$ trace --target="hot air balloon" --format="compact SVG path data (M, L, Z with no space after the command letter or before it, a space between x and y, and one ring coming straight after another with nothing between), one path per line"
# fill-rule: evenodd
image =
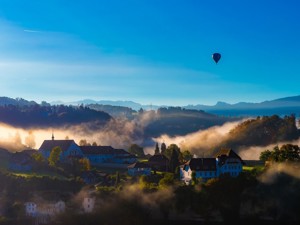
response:
M217 64L221 57L221 54L219 53L213 53L212 57L213 59L216 63Z

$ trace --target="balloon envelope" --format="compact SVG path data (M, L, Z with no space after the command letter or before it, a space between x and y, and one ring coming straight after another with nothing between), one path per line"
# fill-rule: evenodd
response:
M213 59L217 64L220 59L221 57L221 54L219 53L214 53L212 56Z

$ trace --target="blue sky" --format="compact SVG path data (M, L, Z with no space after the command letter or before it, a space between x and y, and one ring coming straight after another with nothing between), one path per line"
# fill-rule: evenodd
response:
M0 95L14 98L19 97L40 102L44 100L48 102L60 100L65 102L85 99L104 100L129 100L144 104L161 104L181 106L189 104L205 104L212 105L219 101L234 103L242 101L247 102L258 102L300 94L300 2L296 0L248 0L212 0L208 1L196 0L177 1L173 0L138 0L116 1L92 0L86 1L42 0L0 0ZM217 65L213 62L211 54L219 51L223 56Z

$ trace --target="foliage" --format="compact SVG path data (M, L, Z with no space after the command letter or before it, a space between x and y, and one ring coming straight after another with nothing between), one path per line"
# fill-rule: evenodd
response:
M61 147L57 146L55 147L51 150L50 155L48 159L49 165L53 166L57 166L56 165L60 158L60 156L62 152L62 151Z
M165 134L172 136L179 135L183 135L194 132L199 131L199 129L204 129L208 128L212 126L221 125L227 122L232 121L236 121L238 118L229 118L218 116L211 114L205 112L201 110L192 110L179 107L173 107L163 108L163 107L158 109L156 113L153 116L154 119L149 122L146 126L144 132L146 136L159 136ZM148 112L143 113L149 113Z
M161 145L161 154L165 154L167 148L165 143L163 142Z
M112 194L115 190L115 187L113 186L97 186L96 188L96 192L97 191L99 195L104 195L104 196L108 194Z
M159 154L160 152L159 147L157 142L155 146L155 151L154 152L155 154Z
M91 144L86 141L88 140L84 139L81 139L79 142L79 146L91 146Z
M192 171L191 177L192 181L192 185L197 185L199 183L197 177L196 176L196 172L194 171Z
M298 162L300 159L300 149L298 145L289 144L285 144L280 147L280 148L277 146L274 147L272 151L268 150L261 152L260 156L260 160L266 161L283 162L287 161L292 162Z
M120 181L120 175L118 171L116 173L115 186L116 187L119 185Z
M162 188L169 186L172 186L174 183L175 182L174 178L174 174L172 173L165 173L163 178L159 181L159 187L163 187Z
M174 173L176 169L177 166L179 166L182 156L180 150L180 149L176 144L172 144L168 146L164 154L169 160L169 167L170 171Z
M32 154L32 158L38 162L45 162L45 158L41 155L43 154L37 152L37 153Z
M82 183L78 182L73 179L58 179L54 176L29 176L25 177L21 176L17 176L10 174L0 173L0 179L1 181L0 186L0 190L2 190L5 195L5 197L9 202L18 201L27 201L31 198L33 193L53 192L62 193L66 192L71 193L75 193L79 191L82 187Z
M136 111L128 107L121 106L117 106L98 104L89 104L86 106L94 110L101 111L105 112L114 117L125 117L129 119L133 119L135 114L137 113Z
M137 156L137 157L141 158L145 156L144 151L142 147L136 144L131 144L128 150L128 152L132 154Z
M229 132L228 138L221 143L217 146L214 146L214 151L218 151L222 146L226 146L234 149L238 149L242 146L265 146L282 141L290 141L295 140L299 137L299 133L295 124L295 116L293 115L282 118L276 115L268 116L258 117L255 119L250 119L245 121L237 126Z
M157 178L157 175L151 176L142 175L142 177L141 175L138 182L141 189L147 191L154 191L158 189L158 184L159 180L155 179Z
M186 162L193 158L193 156L188 150L184 150L182 153L182 156L183 162Z
M112 116L102 111L97 111L86 107L80 106L80 107L60 105L56 105L29 103L31 104L25 103L27 104L20 104L16 105L10 104L0 106L0 121L14 126L29 127L37 126L41 127L56 126L60 126L64 124L75 124L94 121L92 122L98 121L100 125L110 120Z
M88 158L81 158L80 160L79 158L79 162L81 169L79 170L84 171L89 171L91 170L91 166L90 162Z
M179 164L180 149L178 148L179 149L173 148L175 149L172 149L169 165L170 171L174 173L176 169L179 166L180 162Z
M269 161L271 159L272 153L270 150L266 150L262 152L261 151L259 159L263 161Z

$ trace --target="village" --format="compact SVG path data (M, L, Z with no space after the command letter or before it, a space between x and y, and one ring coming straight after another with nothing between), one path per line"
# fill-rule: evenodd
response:
M62 166L68 168L80 167L76 174L82 183L87 187L78 200L75 210L79 213L88 214L92 213L97 206L97 201L99 200L95 194L96 190L100 190L104 186L115 186L116 182L120 181L121 171L133 180L137 180L143 177L150 177L159 174L171 174L176 181L185 185L191 185L197 182L205 182L210 179L217 178L225 174L231 177L238 177L243 169L244 161L231 149L222 149L213 156L215 157L196 158L189 154L187 158L179 160L181 153L179 148L173 144L168 148L165 143L161 143L161 147L156 143L154 154L143 158L138 157L139 154L133 154L123 149L116 149L110 146L90 145L77 145L74 140L55 140L53 133L51 140L44 140L38 150L26 150L12 154L9 161L9 170L17 172L25 172L29 173L36 170L36 164L42 162L50 165L54 167ZM69 204L61 199L46 201L36 197L24 203L25 216L33 219L36 224L47 224L58 216L66 211ZM99 170L99 168L105 168L105 172ZM115 173L117 171L112 180L111 173ZM166 155L167 149L169 150L169 157ZM163 178L165 176L159 175Z

